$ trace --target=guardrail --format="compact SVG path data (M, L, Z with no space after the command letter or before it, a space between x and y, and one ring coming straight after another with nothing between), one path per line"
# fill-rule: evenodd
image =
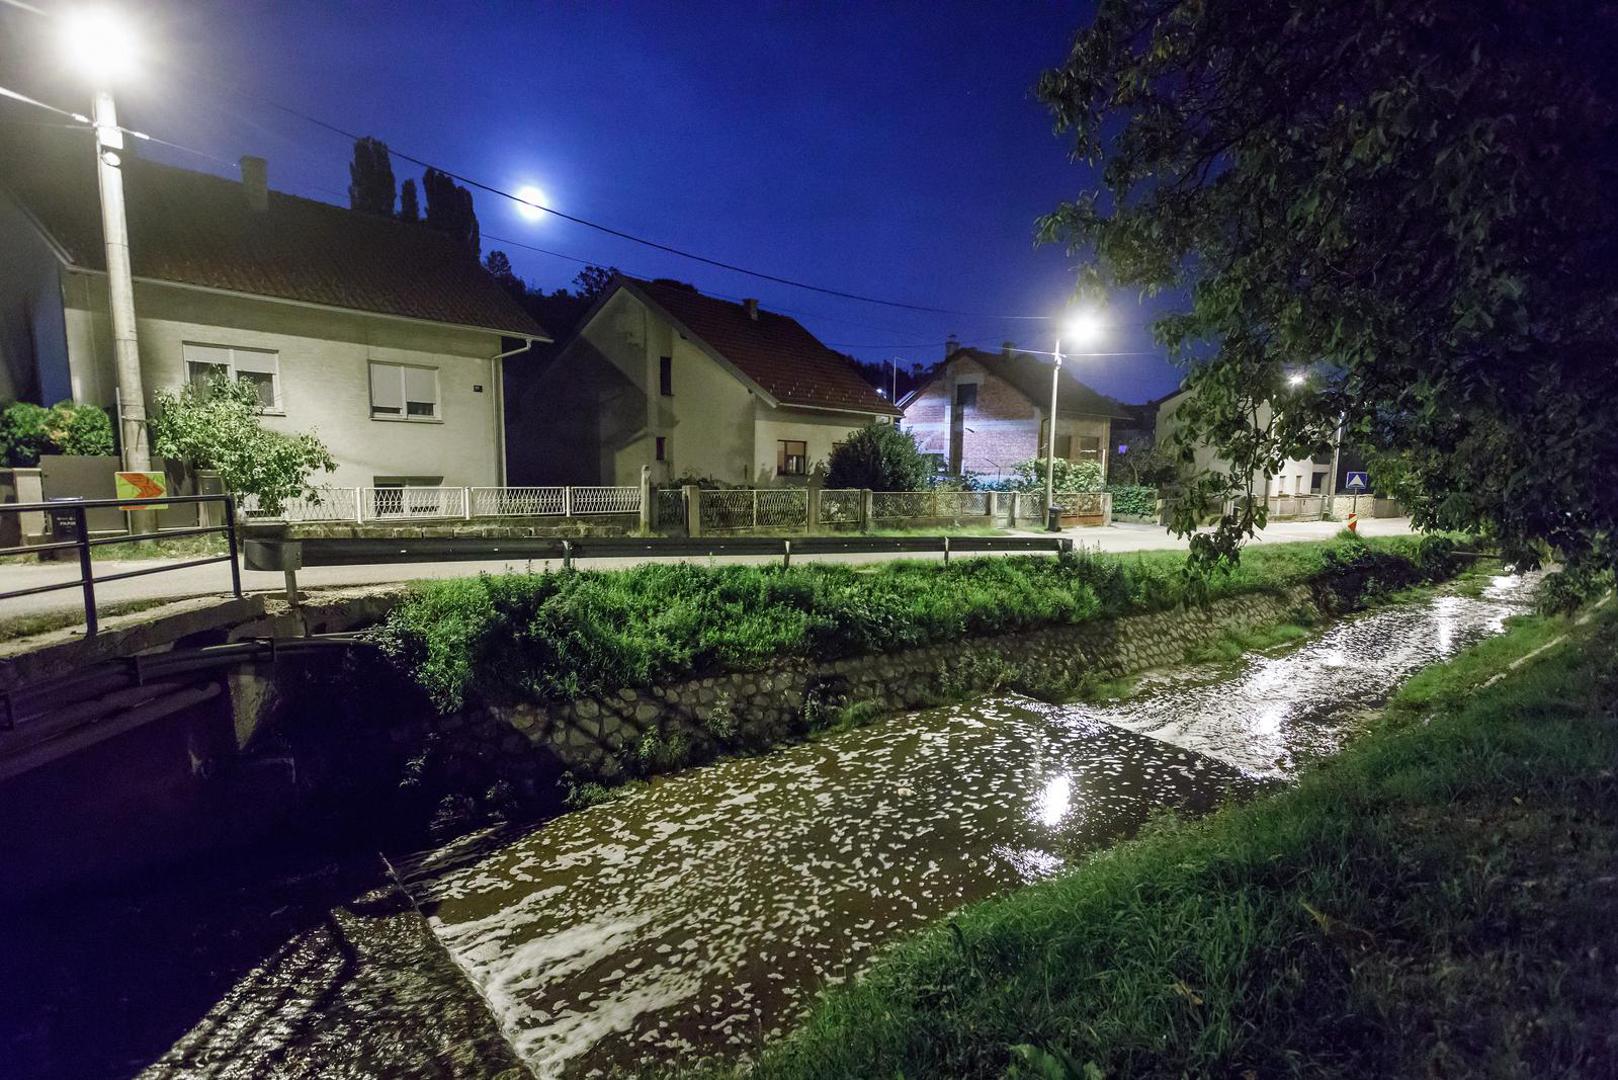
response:
M284 572L289 602L296 603L296 571L305 567L424 562L514 560L560 562L569 569L577 558L618 558L777 556L788 566L794 555L942 553L946 563L953 554L1018 553L1068 553L1074 549L1073 539L1063 536L1016 537L980 536L809 536L786 538L756 537L643 537L523 538L425 537L394 539L343 537L285 540L277 538L246 538L243 559L248 570Z
M73 538L41 544L0 548L0 555L33 554L76 549L81 577L75 580L0 592L0 601L72 588L82 590L87 637L98 633L95 585L221 562L230 563L233 594L242 596L237 541L235 498L228 495L163 496L143 499L78 499L36 503L0 504L0 514L44 513L50 519L53 537L62 524L70 524ZM109 544L166 539L217 533L227 537L228 554L191 559L142 569L96 576L90 549ZM224 523L152 532L91 537L87 525L87 510L107 508L135 511L189 503L221 503Z

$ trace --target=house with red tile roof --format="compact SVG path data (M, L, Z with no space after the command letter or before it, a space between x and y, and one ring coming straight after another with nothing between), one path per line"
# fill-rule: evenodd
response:
M1049 431L1053 368L1050 359L1019 351L1007 343L999 353L957 345L952 341L946 348L946 358L900 403L906 428L914 433L921 450L935 457L943 473L1006 476L1017 462L1045 456ZM1075 461L1092 461L1107 470L1113 420L1130 420L1126 407L1077 380L1071 362L1061 369L1056 406L1055 457Z
M730 485L798 485L850 432L878 420L896 421L900 412L862 378L850 358L827 347L793 318L762 309L754 299L735 302L703 294L690 285L666 279L648 281L620 275L615 278L542 374L523 390L507 436L512 452L514 483L633 484L647 465L658 483L686 477L711 479Z
M123 163L138 339L145 396L222 373L257 386L270 428L318 433L338 461L336 473L316 480L341 486L504 485L503 354L551 339L479 265L476 254L439 231L269 190L263 159L243 158L240 181L159 164L126 153ZM0 149L0 393L0 399L88 402L114 410L116 393L103 241L91 134L77 131Z

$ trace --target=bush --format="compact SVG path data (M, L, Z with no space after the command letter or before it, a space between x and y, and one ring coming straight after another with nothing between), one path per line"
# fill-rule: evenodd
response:
M828 459L826 486L833 488L866 488L876 491L913 491L925 489L934 470L930 460L921 453L912 434L891 423L874 422L850 434L847 440L835 447Z
M257 496L260 510L272 515L280 512L288 500L314 494L310 479L315 472L335 470L335 463L325 445L313 434L287 435L264 428L260 421L263 411L254 385L218 377L203 386L189 385L177 394L166 390L156 393L156 415L152 423L153 449L160 455L181 461L193 468L217 469L225 489L233 494Z
M1151 517L1155 515L1158 492L1155 487L1138 485L1108 484L1105 490L1112 495L1112 508L1114 515L1126 515L1138 517Z
M1099 463L1092 461L1072 461L1056 458L1054 473L1054 492L1059 493L1079 493L1098 492L1102 490L1102 470ZM1039 493L1044 491L1047 471L1046 459L1036 458L1022 461L1014 465L1012 476L985 481L978 481L978 490L1010 491Z
M105 411L96 406L63 401L49 408L25 402L14 402L0 412L0 459L9 467L29 467L37 465L41 456L55 454L110 455L114 448L112 421Z

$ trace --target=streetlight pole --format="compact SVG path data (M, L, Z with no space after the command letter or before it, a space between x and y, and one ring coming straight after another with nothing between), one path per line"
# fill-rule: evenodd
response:
M1045 501L1048 531L1060 531L1060 517L1054 505L1054 462L1055 424L1057 415L1059 382L1062 364L1061 341L1059 336L1055 342L1053 357L1054 361L1051 388L1051 398L1047 422L1047 470L1045 494Z
M96 140L97 170L104 238L117 390L122 465L126 471L146 471L150 466L146 412L139 355L122 174L123 134L118 125L111 91L102 88L95 94L93 120Z

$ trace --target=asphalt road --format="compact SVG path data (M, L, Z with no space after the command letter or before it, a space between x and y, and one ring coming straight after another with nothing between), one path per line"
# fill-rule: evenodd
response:
M458 577L490 572L556 569L559 561L494 560L474 562L443 562L307 568L297 573L300 589L380 584L420 579ZM100 584L96 588L98 606L132 601L228 594L230 583L228 566L222 563ZM1186 548L1187 542L1154 525L1119 523L1106 527L1069 529L1077 544L1107 553ZM79 579L77 563L0 565L0 592ZM81 592L75 588L0 601L0 619L81 607ZM1256 539L1260 544L1328 539L1343 527L1338 522L1277 522ZM242 571L243 589L250 592L277 592L284 587L281 573ZM1407 518L1362 520L1360 532L1368 536L1409 534ZM794 562L838 561L860 564L892 560L892 554L794 556ZM97 561L97 575L154 567L173 560ZM632 559L579 559L574 562L579 568L613 569L639 562L679 560ZM771 563L774 557L727 558L726 562ZM906 554L903 558L940 558L930 554Z

